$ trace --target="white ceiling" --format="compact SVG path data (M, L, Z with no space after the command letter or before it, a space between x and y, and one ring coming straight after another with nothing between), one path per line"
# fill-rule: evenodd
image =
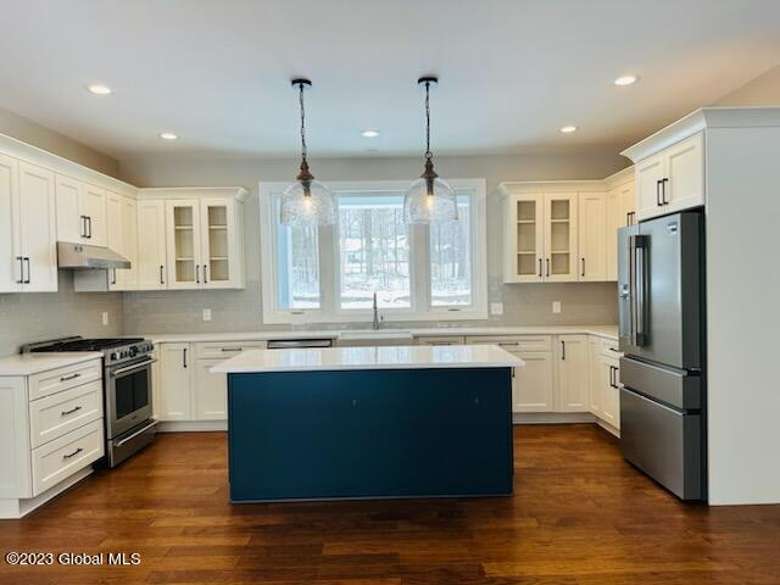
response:
M306 96L311 156L364 155L369 148L388 155L418 153L422 148L422 93L414 83L420 74L435 72L442 80L432 97L434 151L467 154L623 147L698 106L709 104L780 62L780 3L776 0L531 0L340 0L207 1L203 0L6 0L2 8L4 25L0 41L0 105L119 158L137 153L186 152L288 156L297 151L297 97L288 84L291 76L309 75L316 85ZM612 79L624 73L639 74L641 82L625 89L612 86ZM116 92L102 99L85 92L85 85L100 81ZM362 128L381 128L381 137L370 141L359 135ZM182 136L174 143L160 141L158 134L168 129ZM558 133L559 126L576 123L581 129L571 136Z

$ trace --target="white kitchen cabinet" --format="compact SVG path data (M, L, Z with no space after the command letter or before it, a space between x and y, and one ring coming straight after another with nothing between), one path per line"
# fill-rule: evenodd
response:
M607 281L607 193L579 193L579 258L578 277L579 281Z
M634 181L629 181L610 190L607 196L606 256L606 281L617 281L618 275L617 247L618 243L618 229L636 223L636 208L634 192Z
M211 359L201 359L197 360L193 390L194 394L194 419L199 421L216 420L227 420L227 376L223 374L213 374L208 370L226 358Z
M22 268L19 208L20 204L18 190L18 161L13 158L0 154L0 292L18 292L21 287L21 274Z
M647 158L636 163L636 185L638 204L638 219L642 220L699 206L705 204L704 163L704 132L699 132Z
M556 350L556 355L558 363L558 393L559 399L558 410L562 412L589 412L589 379L588 374L589 370L588 335L563 335L558 337L558 346Z
M117 270L117 276L118 284L114 286L117 290L130 291L138 289L138 235L137 212L137 204L136 200L125 197L120 197L121 212L122 249L120 253L130 261L131 265L131 269L123 269Z
M524 193L509 196L505 219L505 257L504 282L561 282L578 280L577 233L577 193Z
M515 369L515 376L513 380L513 412L550 412L554 410L554 364L552 352L529 352L522 351L513 353L525 361L525 367Z
M597 417L601 417L603 405L603 369L601 361L602 355L601 339L592 336L589 340L589 366L588 370L589 380L589 411Z
M191 345L187 343L166 343L160 345L159 353L160 359L159 382L158 389L159 418L163 421L171 421L192 420L192 407L191 392L193 364L194 364Z
M200 243L201 237L200 206L198 200L171 200L165 202L166 226L166 245L167 289L185 289L200 288L202 278L201 269L201 254Z
M138 290L153 290L166 288L166 242L165 202L160 200L142 200L137 202L138 264Z
M123 214L122 197L117 194L109 192L106 196L106 220L107 244L109 248L119 254L124 256L124 229ZM108 286L109 290L121 290L121 285L119 281L119 270L115 269L106 270L108 281Z
M58 239L64 241L102 246L106 246L108 242L107 207L107 195L104 189L80 181L71 177L56 174L57 229Z
M602 379L600 387L601 391L601 410L599 416L607 423L616 429L620 429L620 404L619 395L620 391L619 368L619 362L617 359L601 355L599 359L602 373Z
M20 236L20 247L14 256L21 259L20 292L57 292L56 218L55 175L50 171L41 167L20 161L18 165L18 185L19 219L17 225Z

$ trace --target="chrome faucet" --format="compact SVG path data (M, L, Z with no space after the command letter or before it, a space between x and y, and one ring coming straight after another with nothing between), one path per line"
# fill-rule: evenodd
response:
M372 326L374 330L379 330L381 327L383 318L380 318L378 311L377 294L375 291L373 294L373 322Z

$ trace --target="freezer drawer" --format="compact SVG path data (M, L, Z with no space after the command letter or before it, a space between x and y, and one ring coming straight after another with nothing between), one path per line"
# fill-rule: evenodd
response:
M644 397L624 387L621 391L621 447L624 458L682 499L698 500L704 497L704 483L702 459L701 416L697 414L685 414Z
M667 404L681 410L696 410L701 408L702 402L702 377L683 370L650 364L627 357L622 357L620 361L621 383L627 387L651 398Z

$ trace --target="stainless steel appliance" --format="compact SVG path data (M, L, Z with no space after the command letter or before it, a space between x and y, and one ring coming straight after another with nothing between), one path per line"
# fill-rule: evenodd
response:
M154 361L151 356L153 349L152 343L142 338L85 339L77 336L23 346L22 352L72 352L87 351L102 352L104 371L103 377L106 448L106 461L109 467L114 467L150 443L155 435L157 421L153 418L152 404L151 366Z
M706 465L706 390L704 213L697 210L661 217L621 229L619 235L619 348L625 354L621 361L621 390L620 399L621 449L626 459L682 499L702 500L707 498Z

